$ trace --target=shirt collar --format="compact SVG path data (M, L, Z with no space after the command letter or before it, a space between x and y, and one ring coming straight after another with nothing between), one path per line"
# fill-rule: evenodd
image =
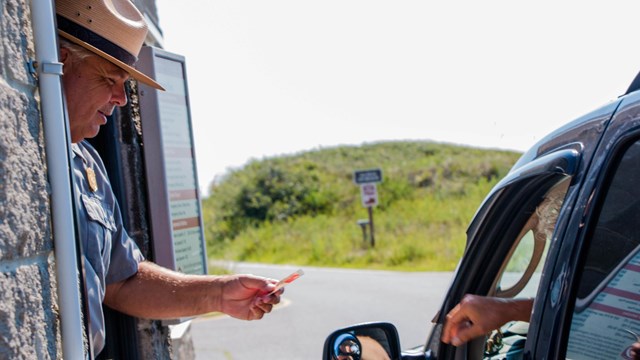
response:
M84 161L86 161L86 158L84 154L84 149L80 142L76 143L72 143L71 145L72 153L72 160L78 157Z

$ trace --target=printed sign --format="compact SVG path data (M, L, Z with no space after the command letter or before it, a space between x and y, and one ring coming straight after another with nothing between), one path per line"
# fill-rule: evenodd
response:
M207 257L205 245L201 203L198 187L196 163L184 56L151 47L143 47L138 65L142 71L152 75L167 91L158 91L140 83L140 113L143 131L145 162L148 181L149 204L151 216L153 260L159 265L188 274L207 274Z
M567 352L567 358L610 359L614 358L629 359L628 355L631 344L636 341L635 334L640 333L640 281L640 253L638 253L623 267L619 270L615 276L600 292L587 308L579 312L574 313Z
M354 182L357 184L374 183L378 183L382 181L382 173L381 169L371 169L367 170L360 170L354 172Z
M372 207L378 205L378 199L377 188L375 183L365 183L360 185L361 191L361 195L362 203L364 207Z

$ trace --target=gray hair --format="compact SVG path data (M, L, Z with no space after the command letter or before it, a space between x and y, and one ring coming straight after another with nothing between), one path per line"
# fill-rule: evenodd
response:
M74 61L80 61L85 59L91 56L95 56L97 55L79 45L73 43L66 39L62 37L58 37L59 47L68 49L72 56Z

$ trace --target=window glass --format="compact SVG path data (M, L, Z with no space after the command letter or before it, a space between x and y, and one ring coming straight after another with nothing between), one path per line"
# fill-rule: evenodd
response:
M555 185L544 197L521 230L512 250L505 261L497 281L496 295L502 297L535 297L540 278L555 225L570 182L569 177Z
M572 179L567 177L554 185L542 198L533 209L529 205L519 210L529 215L514 241L511 249L502 264L499 274L496 278L491 295L506 298L520 297L518 298L535 297L541 279L541 275L558 218L559 214ZM521 358L528 331L528 322L511 321L501 327L499 331L495 330L491 332L484 343L483 354L482 358L491 360L506 359L517 359Z
M593 228L590 232L588 241L589 245L577 293L576 305L573 313L567 349L567 358L576 359L629 359L629 347L636 339L633 333L640 335L640 143L636 142L626 150L612 177Z

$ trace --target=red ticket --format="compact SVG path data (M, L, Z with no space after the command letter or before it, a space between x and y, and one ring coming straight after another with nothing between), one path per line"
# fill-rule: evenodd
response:
M303 270L302 269L298 269L298 270L279 281L276 285L274 289L267 295L270 295L276 292L282 288L286 285L292 282L297 279L304 274Z

